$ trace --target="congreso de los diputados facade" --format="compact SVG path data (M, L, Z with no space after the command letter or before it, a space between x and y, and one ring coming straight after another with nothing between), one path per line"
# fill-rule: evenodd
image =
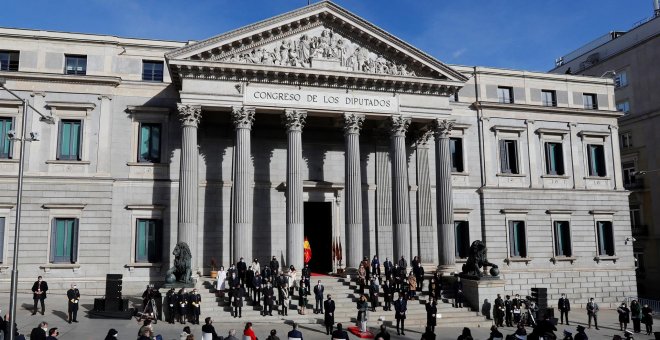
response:
M139 291L149 282L161 282L173 259L172 250L179 241L190 245L194 272L208 276L212 259L226 267L241 258L266 262L274 255L285 266L303 267L303 244L307 239L312 251L311 270L324 273L357 267L364 256L392 259L419 257L424 265L451 273L460 271L473 240L485 241L489 261L498 265L507 293L526 295L531 287L546 286L551 300L564 291L577 305L594 296L602 306L613 305L623 297L637 295L627 191L623 187L613 81L609 79L483 67L448 65L331 2L323 1L200 41L176 42L87 34L0 28L0 75L6 87L29 103L27 121L21 119L24 103L0 89L0 255L0 282L10 282L20 143L5 137L9 130L36 132L40 138L26 144L19 266L22 287L42 274L52 287L64 287L74 280L87 294L102 293L107 273L123 274L124 292ZM39 113L52 117L52 122L40 118Z

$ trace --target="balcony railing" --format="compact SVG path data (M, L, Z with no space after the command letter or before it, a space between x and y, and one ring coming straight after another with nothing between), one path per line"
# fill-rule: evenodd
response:
M635 176L633 180L632 177L629 181L624 181L624 188L628 189L629 190L635 190L644 188L644 182L642 176Z

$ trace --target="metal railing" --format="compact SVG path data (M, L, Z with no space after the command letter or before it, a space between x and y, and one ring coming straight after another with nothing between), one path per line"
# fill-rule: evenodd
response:
M643 298L635 297L627 297L626 296L625 301L628 306L630 306L630 304L633 300L637 300L641 307L645 305L647 305L652 309L654 314L653 313L654 318L656 318L660 317L660 301Z

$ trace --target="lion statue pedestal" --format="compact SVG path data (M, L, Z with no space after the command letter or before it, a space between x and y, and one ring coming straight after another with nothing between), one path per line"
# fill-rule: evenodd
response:
M192 270L191 266L192 258L192 254L188 245L184 242L179 242L175 247L172 253L174 256L174 260L173 267L168 270L165 276L165 288L186 288L195 286L192 276Z
M498 293L500 294L504 292L505 285L505 281L499 278L499 269L497 265L488 261L487 256L487 249L484 243L479 240L475 240L471 245L469 252L469 256L466 262L462 267L462 271L459 275L459 279L462 280L464 297L466 303L474 310L480 311L485 299L493 300ZM486 269L491 266L490 270Z

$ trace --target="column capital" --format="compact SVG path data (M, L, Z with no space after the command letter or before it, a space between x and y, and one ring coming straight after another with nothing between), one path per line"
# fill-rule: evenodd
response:
M179 104L178 103L177 108L179 112L179 117L184 127L185 126L189 126L198 127L201 117L201 105Z
M255 118L255 107L236 106L232 106L232 121L236 129L251 129Z
M448 138L449 134L453 128L454 124L454 121L443 119L437 119L433 121L433 128L436 138Z
M366 115L361 114L349 113L343 113L344 126L344 130L345 134L359 134L363 124Z
M427 127L416 132L415 136L417 147L427 147L429 146L429 142L433 136L434 132L431 128Z
M389 123L390 132L392 137L405 137L407 131L411 123L411 119L407 117L400 115L391 115Z
M285 109L283 117L283 122L287 129L287 131L301 131L306 121L307 113L305 110L293 109Z

